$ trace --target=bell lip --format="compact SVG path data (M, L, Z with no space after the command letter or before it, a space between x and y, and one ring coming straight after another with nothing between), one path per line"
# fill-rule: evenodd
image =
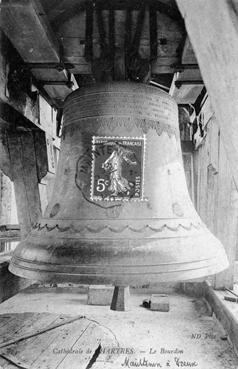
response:
M228 259L221 242L205 227L196 232L188 232L189 236L181 239L181 235L177 233L178 239L160 238L150 238L122 239L116 238L92 240L82 236L76 239L66 238L59 233L57 243L54 236L46 235L36 238L34 234L29 234L27 238L20 243L14 251L9 268L12 273L32 280L73 282L94 284L127 283L131 285L142 283L190 280L218 273L228 267Z
M85 91L89 91L95 89L99 89L103 87L104 86L133 86L142 87L143 85L144 90L153 89L156 93L156 94L165 96L167 98L173 103L177 106L177 104L173 97L168 94L168 93L161 89L152 85L142 83L138 82L119 81L116 81L112 82L101 82L84 86L73 91L68 95L66 97L63 103L63 108L65 108L65 106L69 99L70 99L75 95L83 95Z
M165 272L159 270L155 273L148 273L148 267L144 266L136 273L131 274L127 272L120 272L118 275L113 272L109 273L101 268L101 274L97 270L94 274L90 273L83 273L83 269L86 268L90 269L90 265L86 266L78 266L79 271L78 273L64 272L65 267L64 265L60 265L54 269L42 270L35 268L34 270L34 265L39 267L39 265L25 261L25 266L18 258L13 257L9 265L9 271L17 276L37 281L48 282L66 283L91 284L103 284L126 285L135 286L141 284L170 282L174 281L175 282L198 279L219 273L228 268L229 263L225 253L218 256L209 262L211 263L200 267L201 260L197 262L197 268L194 267L194 262L186 263L193 267L186 270L181 270L179 269ZM179 267L183 263L177 263ZM144 268L144 274L142 272Z

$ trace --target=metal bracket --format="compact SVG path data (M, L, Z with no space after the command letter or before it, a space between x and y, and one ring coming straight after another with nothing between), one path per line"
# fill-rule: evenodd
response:
M204 84L205 83L201 80L177 80L179 81L175 81L175 85L178 89L183 85L199 85L203 86Z
M59 71L63 71L65 69L73 69L74 67L74 65L70 63L64 63L62 66L62 63L26 63L27 67L30 69L55 69Z
M177 70L175 71L181 72L185 70L194 70L199 69L199 68L198 64L174 64L170 66L171 68Z
M52 86L57 85L64 85L69 88L72 88L74 84L73 82L68 80L66 81L54 81L52 80L48 81L40 80L39 82L42 86L49 85L54 85Z

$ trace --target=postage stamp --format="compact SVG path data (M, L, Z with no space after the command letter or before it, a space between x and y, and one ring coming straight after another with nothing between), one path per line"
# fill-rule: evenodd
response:
M143 195L144 167L145 137L107 137L93 136L92 149L92 158L93 156L91 172L91 200L96 201L127 201L132 200L143 201Z

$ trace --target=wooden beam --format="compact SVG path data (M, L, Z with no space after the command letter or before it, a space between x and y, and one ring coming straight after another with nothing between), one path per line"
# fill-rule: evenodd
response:
M5 225L0 225L0 242L5 241L5 242L12 241L19 241L21 237L20 236L20 229L19 225L9 224Z
M135 31L132 43L130 44L131 50L129 50L135 52L133 53L138 53L141 39L143 27L144 26L145 12L146 7L144 2L142 2L138 14L136 24Z
M192 64L196 65L197 64L197 60L193 49L190 41L188 37L186 37L186 38L182 54L182 64L186 64L190 65Z
M86 16L85 35L85 57L86 61L92 61L93 55L93 5L92 1L87 1L86 6Z
M31 229L32 225L38 221L41 215L41 204L38 183L38 179L35 150L34 141L32 132L25 132L21 133L13 132L8 132L8 146L10 157L10 162L12 175L12 179L14 183L18 217L21 230L21 234L23 238L28 234Z
M154 4L152 5L151 3L149 11L150 23L150 55L151 59L156 59L157 57L157 47L158 49L157 42L158 36L157 15L157 11L154 10Z
M5 130L0 130L0 170L8 177L12 180L12 175L10 163L10 156L9 152L7 139L7 135Z
M224 291L215 291L207 281L205 284L205 298L208 302L215 316L221 324L228 335L227 339L228 338L232 345L237 356L238 354L238 322L236 310L237 304L233 303L227 303L224 298L231 293Z
M2 0L0 4L1 13L1 26L3 30L8 36L26 62L59 62L59 45L51 28L48 22L45 14L38 0L24 0L21 2L17 0L12 1Z
M220 239L224 246L226 251L229 262L229 268L215 276L214 285L215 289L229 288L233 289L234 277L234 265L236 257L237 242L238 236L238 193L231 175L231 170L223 144L220 139L219 155L218 182L218 187L216 195L216 213L213 215L216 219L216 236Z
M75 4L70 5L70 7L64 7L64 11L59 14L58 16L53 19L52 24L53 29L58 29L61 25L75 16L75 14L79 14L81 12L85 9L85 7L84 3L77 3Z
M96 14L97 24L99 35L99 42L101 50L101 53L106 53L104 52L108 51L108 46L106 40L106 36L104 24L104 19L101 8L98 5L96 8Z
M125 26L125 34L124 43L125 61L125 79L129 78L128 77L129 56L130 47L131 47L132 28L132 14L131 9L127 9L126 13Z
M38 130L33 132L33 136L35 152L36 163L38 182L40 182L46 176L49 170L49 158L47 154L47 143L46 132Z
M183 24L183 20L177 7L175 3L167 4L170 2L166 1L150 0L151 1L146 0L147 5L153 5L155 11L158 11L162 13L168 17L172 20L178 23ZM129 8L132 10L139 10L141 7L142 0L129 0L131 1L126 0L122 1L123 0L113 0L115 1L107 0L97 0L97 3L100 5L101 9L106 10L113 8L115 10L126 10Z
M1 27L23 59L27 63L53 63L63 65L63 68L67 68L63 64L63 59L61 53L61 46L56 37L49 23L46 15L41 5L40 0L24 0L21 2L17 0L10 1L6 0L2 0L0 3L0 17ZM52 97L64 99L70 91L63 86L57 86L57 88L53 88L47 89ZM54 80L63 81L68 81L68 72L64 69L54 71ZM36 79L42 79L47 80L47 69L36 69L32 69L32 73ZM51 68L49 68L51 74L52 72Z
M63 70L65 66L66 70L75 68L74 67L74 65L70 63L65 63L64 62L64 67L63 66L62 63L50 63L44 62L46 63L28 63L26 64L29 69L54 69L59 71L63 71Z
M152 74L170 74L178 71L172 66L178 64L180 61L178 56L173 55L163 56L159 55L158 58L151 63Z
M219 124L221 133L221 138L225 147L237 188L238 188L238 118L238 70L237 66L238 56L238 19L237 14L230 1L226 0L221 1L193 0L176 0L185 21L186 28L198 61L199 66Z
M109 11L109 52L111 57L112 67L112 78L114 78L114 69L115 51L115 16L114 11L115 10L111 9Z
M171 74L177 70L177 64L181 62L181 56L178 51L184 36L184 28L177 22L162 13L158 9L156 14L155 10L152 6L150 11L154 14L153 21L157 14L157 23L159 27L157 34L157 40L155 33L151 31L154 37L154 48L153 52L157 54L157 58L153 58L152 68L154 74ZM87 35L91 34L89 22L90 16L87 22L87 13L85 19L85 12L81 12L80 14L76 14L71 20L61 25L60 32L64 48L64 61L74 64L74 68L70 69L73 74L91 74L91 64L88 57L88 46ZM130 1L127 10L114 10L115 21L115 43L114 76L115 80L119 80L126 79L125 74L125 66L129 64L126 56L131 48L132 40L136 30L136 26L138 15L138 5L136 10L132 10ZM150 32L149 9L146 8L144 24L141 35L139 49L141 57L151 59L150 40ZM98 58L100 47L99 33L96 26L94 27L92 36L93 40L93 44L94 58ZM103 11L103 20L105 27L108 22L108 12ZM104 42L109 45L109 36L110 32L106 32ZM114 1L109 9L114 9ZM100 5L105 8L104 3ZM108 30L107 26L104 31ZM176 67L172 66L176 63Z
M11 130L42 130L41 126L36 124L36 121L33 122L27 118L13 107L9 104L5 103L0 100L0 128L4 128L6 124L7 124L10 129L11 127ZM1 125L1 122L3 122L3 125Z

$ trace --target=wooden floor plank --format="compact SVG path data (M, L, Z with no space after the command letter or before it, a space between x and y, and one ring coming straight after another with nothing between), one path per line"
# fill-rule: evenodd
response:
M8 320L7 324L2 325L2 326L0 329L0 344L14 338L15 336L15 332L16 332L22 328L23 322L24 320L28 320L28 314L13 314L11 319Z
M5 315L4 313L4 315L0 315L0 343L3 337L3 332L6 331L7 331L6 326L8 325L9 327L14 326L18 327L16 326L20 325L21 327L22 321L22 317L19 317L19 314L13 314L9 316L9 314ZM24 315L25 317L25 314Z
M24 333L18 336L17 337L7 341L0 344L0 349L2 349L9 346L20 342L30 338L34 338L34 337L45 333L49 331L49 330L53 330L64 325L68 324L80 319L85 318L81 316L77 316L75 317L70 317L66 319L62 318L59 319L65 319L63 320L62 320L57 323L52 323L49 327L45 326L41 327L37 329L32 330L29 332Z
M99 346L101 337L98 338L96 330L97 327L95 323L89 323L87 328L82 335L78 336L71 348L75 353L68 353L62 360L56 368L59 369L65 369L69 368L74 369L78 369L80 364L82 368L86 368L87 365L94 354L96 350Z
M37 347L40 356L41 349L44 349L44 345L49 345L48 341L50 342L56 338L57 334L58 333L53 330L49 332L43 337L40 335L24 340L3 348L0 351L6 357L11 359L15 357L19 363L23 366L31 365L34 358L30 359L31 355ZM52 314L47 314L48 316L44 316L44 319L41 319L43 328L44 324L46 328L50 328L53 325L63 321L68 318L68 316L64 317L58 315Z
M7 314L4 314L0 315L0 332L2 328L3 327L7 324L8 324L11 319L13 319L12 315Z
M77 352L83 351L82 353L74 354L69 354L65 357L57 368L58 369L79 369L79 363L81 364L82 368L86 368L92 358L95 360L100 357L100 348L104 347L108 347L117 346L116 340L113 340L112 333L107 329L95 322L91 322L87 329L82 336L79 337L79 338L71 348ZM104 360L109 360L109 357L107 355L103 355Z
M30 365L30 369L33 367L33 363L37 361L40 356L44 355L44 353L47 349L52 343L57 341L58 337L62 334L63 327L54 329L34 337L19 342L6 348L4 352L5 356L11 355L15 355L18 359L19 363L20 361L22 365ZM48 325L48 329L49 328L58 324L68 321L69 316L64 316L60 315L52 322Z
M0 356L0 369L19 369L19 366L17 366L11 363L7 360L4 358Z
M74 321L73 323L69 324L57 329L58 334L57 335L57 339L53 340L48 346L48 347L44 349L38 357L32 364L32 368L37 369L54 369L58 367L58 366L67 355L67 350L71 350L70 349L84 332L86 330L90 323L87 319L83 319L79 321Z
M0 369L9 369L21 367L27 369L78 369L85 366L85 369L92 358L96 360L100 353L100 346L106 346L111 347L112 345L116 346L116 343L110 331L97 323L84 317L43 313L25 313L23 314L12 314L2 318L0 321L5 321L9 324L4 324L2 330L1 343L14 342L6 346L0 348L0 363ZM26 338L29 333L38 335ZM20 338L22 339L16 342Z
M45 318L48 322L49 317L49 313L30 313L26 315L18 314L16 314L15 319L11 320L11 322L7 325L5 325L3 330L1 334L0 344L5 343L12 340L16 340L20 337L30 333L30 332L35 331L43 326L44 324Z

